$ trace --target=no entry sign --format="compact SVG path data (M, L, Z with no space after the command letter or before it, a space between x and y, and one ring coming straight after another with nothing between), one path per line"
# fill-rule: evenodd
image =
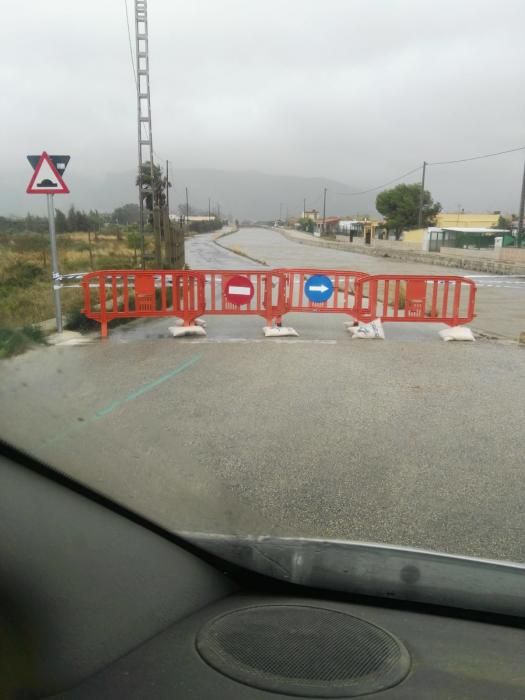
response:
M240 306L249 304L254 294L254 286L248 277L240 275L238 275L229 279L226 283L224 289L224 297L232 304Z

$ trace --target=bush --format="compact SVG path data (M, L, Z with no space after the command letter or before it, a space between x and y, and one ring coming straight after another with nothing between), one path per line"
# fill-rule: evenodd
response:
M31 347L37 344L46 344L44 333L38 326L26 326L20 329L0 328L0 358L4 358L23 353Z
M0 287L26 287L34 283L35 281L44 277L44 270L39 266L33 263L18 260L3 272L3 278Z
M68 313L66 319L65 330L76 331L82 333L87 333L100 330L100 323L93 319L86 317L82 312L80 308L75 308ZM114 328L118 326L126 324L136 319L127 317L121 317L110 320L110 327ZM133 297L130 295L130 308L133 308Z
M88 318L82 313L80 308L76 308L68 312L66 319L65 329L67 330L85 333L98 330L100 328L100 324L96 321Z
M19 253L36 253L49 249L49 239L45 235L25 233L16 235L11 238L10 244L13 250Z
M299 226L300 230L305 231L309 233L313 233L314 232L315 224L314 222L311 218L307 217L305 218L301 218L299 221Z

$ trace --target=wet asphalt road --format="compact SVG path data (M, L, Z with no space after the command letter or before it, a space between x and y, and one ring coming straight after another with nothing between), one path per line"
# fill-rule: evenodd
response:
M499 336L516 340L521 332L525 331L525 278L500 275L492 275L427 264L422 264L354 253L349 251L302 244L286 238L277 231L258 228L242 228L236 233L220 239L224 246L235 246L244 252L274 267L317 267L350 269L376 274L437 274L471 276L478 285L476 301L476 317L471 324L474 329L490 336ZM307 236L307 243L312 243L312 239Z
M347 538L423 547L449 552L525 561L525 494L524 477L525 351L514 344L482 340L472 344L442 343L433 327L388 328L386 341L351 341L339 317L302 314L286 321L300 330L300 338L263 340L260 319L212 318L208 324L208 338L175 340L167 335L167 321L132 324L112 332L108 341L79 347L46 348L0 363L0 431L3 437L171 529ZM250 269L256 264L221 249L207 237L197 237L188 244L188 261L192 267L230 267Z

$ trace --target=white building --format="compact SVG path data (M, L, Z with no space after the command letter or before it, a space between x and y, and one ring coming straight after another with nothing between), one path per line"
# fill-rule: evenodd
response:
M338 224L338 229L340 232L344 232L348 233L352 232L356 235L361 235L363 232L363 221L355 220L349 220L341 219Z
M185 222L190 223L195 222L210 221L214 221L216 217L213 215L209 216L205 215L191 215L187 217L185 215L183 218ZM179 222L181 216L177 214L170 214L169 216L170 220Z

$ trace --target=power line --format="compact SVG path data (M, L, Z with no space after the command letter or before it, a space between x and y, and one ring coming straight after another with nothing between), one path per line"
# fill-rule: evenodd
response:
M525 146L519 147L481 155L465 158L446 161L427 162L425 166L437 166L442 165L455 164L498 156L519 151L525 150ZM422 169L422 165L418 167L399 176L398 177L380 185L363 191L351 192L336 192L335 195L346 196L356 196L371 193L396 182Z
M310 208L310 209L316 206L320 201L323 196L322 191L320 194L309 196L311 197L306 197L307 203Z
M525 146L515 148L492 153L454 160L446 161L432 162L428 162L427 165L431 166L453 164L482 159L493 157L509 153L525 150Z
M399 176L398 177L380 185L363 191L355 192L336 192L335 195L348 196L354 196L361 195L373 192L383 188L400 180L420 170L422 166L419 166Z
M136 72L135 67L135 60L133 52L132 43L131 32L129 18L129 14L127 0L124 0L126 19L128 38L130 52L130 56L135 85L138 91L138 84Z

